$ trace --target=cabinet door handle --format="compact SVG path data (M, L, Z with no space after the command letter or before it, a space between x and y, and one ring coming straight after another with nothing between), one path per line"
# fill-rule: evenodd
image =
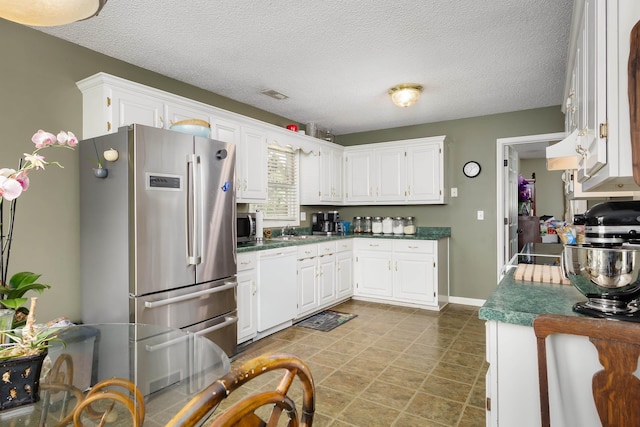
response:
M417 249L420 247L416 246L408 246L409 249Z
M388 262L388 270L392 271L390 270L392 270L391 261L390 259Z
M380 245L378 244L369 244L370 247L377 247Z
M397 273L398 269L398 263L396 260L395 265L395 270Z

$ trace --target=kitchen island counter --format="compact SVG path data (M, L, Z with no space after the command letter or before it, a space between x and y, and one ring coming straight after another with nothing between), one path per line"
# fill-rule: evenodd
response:
M295 239L283 241L276 238L268 239L248 245L239 245L237 249L238 253L257 251L293 246L317 243L326 241L359 238L391 239L400 240L436 240L451 237L451 231L450 227L418 227L416 235L384 235L362 234L351 234L344 236L327 236L315 235L311 238L307 239Z
M574 303L587 300L573 285L544 283L515 280L513 276L515 268L511 268L479 311L479 317L486 321L486 353L489 366L486 377L487 389L487 426L514 425L525 427L537 427L541 426L539 395L536 339L532 325L535 318L539 315L548 313L571 316L582 316L572 311ZM601 368L595 348L586 337L558 335L548 340L547 347L549 366L549 390L551 413L551 425L569 427L579 425L583 427L595 427L600 425L591 393L591 377Z
M534 318L541 314L580 315L572 311L573 305L578 302L587 300L573 285L532 282L515 280L513 276L515 269L511 269L500 282L498 286L479 311L479 319L532 327Z

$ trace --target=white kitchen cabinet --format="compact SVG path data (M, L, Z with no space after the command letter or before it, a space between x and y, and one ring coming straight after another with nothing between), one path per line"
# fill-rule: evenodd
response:
M392 252L393 244L391 240L377 239L357 239L354 245L354 255L355 259L354 270L354 295L359 296L390 299L393 293L392 286L393 275L392 272Z
M352 240L329 241L298 246L297 282L298 292L298 305L297 318L303 317L347 299L353 294L352 279Z
M353 239L345 239L337 242L336 265L336 300L340 301L348 298L352 296L354 291L353 284Z
M318 284L317 245L314 244L310 245L298 246L297 277L297 296L298 300L297 311L297 317L303 316L317 310L318 306Z
M312 149L308 152L302 152L300 155L300 196L301 204L312 205L333 205L342 203L343 148L336 144L322 141L318 141Z
M238 283L237 294L238 316L237 338L239 344L255 337L257 333L257 257L255 252L250 252L246 253L239 253L237 259L238 272L237 275Z
M621 191L638 191L639 187L634 183L631 156L627 72L629 53L629 36L631 29L640 18L640 2L632 0L587 0L575 2L570 49L566 87L566 129L569 133L576 130L575 148L578 152L579 166L577 173L577 181L582 184L582 190L586 192Z
M437 243L433 241L405 241L394 242L393 263L394 267L393 276L393 298L399 301L422 303L432 305L436 303L437 293L435 287L437 279L436 251Z
M333 147L325 145L319 156L320 162L320 202L333 202L342 203L342 177L343 155L343 148Z
M335 303L336 297L336 258L335 254L336 250L336 241L329 241L327 242L318 243L318 297L319 305L323 307Z
M374 150L375 158L375 167L374 172L375 176L375 189L374 198L376 202L404 202L406 198L407 185L406 150L402 147L388 147Z
M407 166L406 199L407 202L425 202L442 203L445 201L444 194L444 179L443 168L444 166L443 145L438 143L429 143L425 144L408 145L406 149L406 168Z
M344 198L345 204L438 204L445 203L444 154L444 136L370 144L365 147L355 146L345 148Z
M238 203L267 203L268 191L267 159L268 157L267 142L267 131L261 129L244 125L240 130L240 143L237 147L236 174L236 195Z
M368 203L374 200L373 186L374 178L374 154L372 149L345 149L344 188L344 202L350 204Z
M367 238L356 240L354 247L354 270L355 286L354 297L367 300L439 310L448 303L449 287L448 238L437 241L400 239L399 240Z

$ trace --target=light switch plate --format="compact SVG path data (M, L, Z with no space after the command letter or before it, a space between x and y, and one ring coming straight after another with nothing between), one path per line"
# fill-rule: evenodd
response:
M306 221L306 212L302 211L301 213L300 211L300 220L302 221Z
M451 197L458 197L458 189L456 187L452 187L451 190Z
M484 211L480 210L478 210L477 213L477 220L484 220Z

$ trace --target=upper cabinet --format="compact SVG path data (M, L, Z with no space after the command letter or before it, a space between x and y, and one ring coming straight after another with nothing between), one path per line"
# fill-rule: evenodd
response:
M344 150L342 146L328 142L317 140L309 150L300 152L300 203L303 205L334 205L342 203L343 171L343 154Z
M349 147L345 148L344 187L344 198L345 204L373 203L378 204L445 204L444 158L445 148L445 136L440 136Z
M636 191L640 189L634 182L631 155L629 108L628 99L628 80L629 38L631 29L640 18L640 2L633 0L585 0L575 2L565 96L566 132L574 137L573 142L579 161L576 179L582 186L582 191Z

